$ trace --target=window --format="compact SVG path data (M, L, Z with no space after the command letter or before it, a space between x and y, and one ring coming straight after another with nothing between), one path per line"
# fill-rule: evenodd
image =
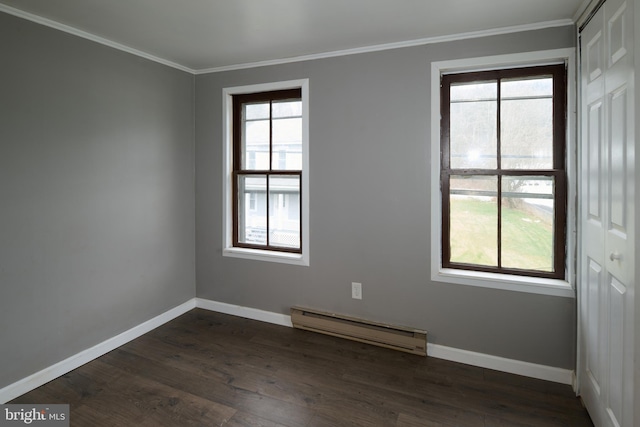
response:
M575 228L574 211L568 202L575 192L569 186L575 155L568 142L571 136L567 105L572 88L566 77L574 56L566 50L475 59L467 61L451 61L432 64L432 87L437 98L432 100L432 124L436 125L432 147L434 169L432 173L432 233L436 240L431 243L436 256L432 264L432 279L439 281L562 296L575 296L570 284L572 271L573 240L570 235Z
M566 182L565 163L565 128L566 104L565 65L558 65L443 75L442 79L441 170L442 198L442 257L443 267L564 279L565 269Z
M225 123L225 188L224 255L271 261L308 265L308 155L307 81L287 82L225 89L223 95L226 118Z
M302 152L302 105L300 88L277 91L233 95L233 194L234 198L233 241L234 247L240 247L278 251L300 253L302 249L300 228L301 220L299 216L293 219L287 214L284 202L286 194L300 195L302 171L300 168ZM251 209L251 198L265 200L260 209Z

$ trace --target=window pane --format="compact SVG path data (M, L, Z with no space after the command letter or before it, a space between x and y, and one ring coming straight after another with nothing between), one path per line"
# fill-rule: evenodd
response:
M501 88L501 165L503 169L553 169L553 111L552 90L553 82L551 78L531 79L503 81Z
M451 168L474 168L495 169L497 165L497 82L451 85L450 124L450 158Z
M501 94L502 98L519 97L544 96L551 97L553 93L553 81L552 77L535 77L537 78L521 79L503 79L501 82Z
M299 193L287 193L285 196L286 199L288 219L291 220L295 220L299 221L300 215L300 200Z
M460 176L452 176L450 180L450 234L451 262L489 266L497 266L498 237L497 228L497 177L474 176L470 177Z
M293 101L289 100L287 101L274 101L272 107L272 113L274 118L301 117L302 115L302 102L298 100Z
M242 141L242 169L247 170L269 170L269 120L258 120L256 121L246 121L244 124L244 129Z
M267 244L266 233L267 219L266 212L267 207L266 200L266 187L267 179L265 175L238 175L238 241L242 243L265 245Z
M268 119L269 117L269 102L261 102L263 103L245 104L245 112L244 116L245 120Z
M300 217L294 213L299 213L299 205L295 203L290 203L295 199L299 204L299 197L289 197L292 195L298 196L300 192L300 176L271 175L269 179L269 241L270 245L290 248L300 248Z
M489 81L486 82L459 83L451 86L450 99L452 102L457 101L469 101L492 100L496 100L497 96L497 81Z
M273 127L273 146L272 169L277 170L302 170L302 118L287 118L285 119L274 119L272 123Z
M554 181L552 177L532 177L502 177L502 267L511 268L553 272Z

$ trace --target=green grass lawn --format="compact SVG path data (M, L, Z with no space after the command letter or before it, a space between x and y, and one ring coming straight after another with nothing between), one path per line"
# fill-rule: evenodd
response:
M470 198L460 199L451 200L451 261L456 262L492 266L497 266L497 205L495 201L484 201ZM549 219L540 214L536 214L534 209L516 209L502 206L502 267L551 271L553 266L553 243L552 226Z

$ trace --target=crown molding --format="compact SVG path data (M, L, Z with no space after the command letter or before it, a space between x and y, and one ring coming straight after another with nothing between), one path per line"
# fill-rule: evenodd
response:
M565 19L513 26L441 36L430 37L399 42L390 43L298 56L286 58L199 69L194 69L105 38L70 26L65 24L8 6L0 3L0 11L27 20L80 37L113 48L195 75L205 74L253 68L336 57L387 50L425 45L506 34L572 25L576 24L574 19ZM579 10L581 14L591 0L586 0Z
M291 63L336 57L387 50L410 47L469 39L499 35L557 27L574 25L574 21L570 19L559 20L514 26L449 35L432 37L399 42L375 45L357 48L334 51L316 54L305 55L288 58L274 60L270 60L195 70L195 75L221 72Z
M67 25L59 22L17 9L0 3L0 11L29 21L74 35L106 46L138 56L170 67L193 74L195 73L195 70L174 62L161 58L140 50L131 47L102 37Z

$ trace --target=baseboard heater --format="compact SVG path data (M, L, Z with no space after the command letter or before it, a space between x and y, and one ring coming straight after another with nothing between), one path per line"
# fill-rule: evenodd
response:
M426 356L426 331L405 327L385 324L311 309L296 307L291 307L291 318L294 328L307 330L392 349L419 355Z

